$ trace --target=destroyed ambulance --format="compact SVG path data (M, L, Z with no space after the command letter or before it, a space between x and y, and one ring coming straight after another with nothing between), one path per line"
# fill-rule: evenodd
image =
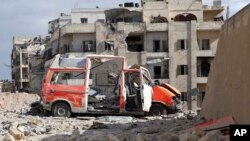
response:
M44 110L51 112L53 116L68 117L73 113L104 114L137 115L143 115L147 114L156 115L167 114L167 112L178 110L178 104L177 95L180 93L172 87L169 89L165 87L157 85L152 86L151 78L148 70L137 65L133 65L132 67L126 68L125 58L117 56L97 55L88 55L83 58L69 58L60 56L56 56L52 62L49 69L48 69L43 81L41 94L40 94L42 103Z

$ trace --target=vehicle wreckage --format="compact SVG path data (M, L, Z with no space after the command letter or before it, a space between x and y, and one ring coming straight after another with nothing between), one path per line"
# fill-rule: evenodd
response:
M176 89L168 84L164 83L161 85L152 84L149 71L145 68L138 65L134 65L127 68L125 58L120 56L100 55L88 55L83 58L72 58L60 56L55 57L45 75L42 85L42 90L40 94L42 103L44 110L51 112L53 116L66 117L70 117L72 113L104 114L141 115L149 114L152 115L161 115L180 110L180 103L178 99L180 92Z

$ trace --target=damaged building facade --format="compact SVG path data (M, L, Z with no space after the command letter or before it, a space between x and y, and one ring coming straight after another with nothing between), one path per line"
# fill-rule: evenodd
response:
M220 1L215 0L213 6L209 6L203 5L201 0L164 0L160 1L148 0L144 0L141 4L135 3L130 3L120 4L119 7L103 9L103 8L84 9L80 8L73 8L70 15L66 15L62 14L59 19L49 23L49 27L54 27L50 25L60 25L54 28L49 30L51 34L51 39L46 47L46 51L50 58L57 54L66 54L69 56L84 56L88 54L105 54L122 56L126 57L128 65L138 64L148 68L153 79L162 82L166 82L176 87L183 92L183 100L191 101L194 100L193 105L189 104L188 108L200 106L202 100L204 96L207 79L212 62L216 52L218 38L223 21L221 14L223 8Z
M44 73L44 62L43 55L42 54L45 49L45 45L46 39L42 39L41 37L37 37L33 38L29 37L23 37L19 36L19 37L15 36L14 38L13 36L13 47L11 56L12 78L13 84L14 86L13 91L28 92L38 92L40 89L41 80L42 80Z
M212 62L216 52L217 44L220 31L223 21L221 14L224 9L221 5L221 0L214 0L213 6L203 5L201 0L142 0L142 3L125 3L113 8L73 8L70 14L65 14L61 13L59 18L49 22L49 28L48 33L51 34L51 39L46 43L42 58L45 63L45 68L49 66L54 56L58 54L63 54L73 57L82 57L91 54L99 54L108 55L125 56L127 61L127 65L130 66L134 64L138 64L147 68L150 72L152 78L161 82L166 82L176 87L183 93L182 98L185 101L189 101L188 109L192 109L192 107L199 107L204 96L207 79ZM102 75L98 80L104 81L108 85L108 76Z

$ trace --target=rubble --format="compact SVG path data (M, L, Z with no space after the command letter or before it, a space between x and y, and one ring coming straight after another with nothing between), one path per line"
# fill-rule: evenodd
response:
M97 140L110 141L149 141L153 140L158 141L206 141L210 140L221 141L226 140L220 131L211 131L207 133L203 130L195 128L197 124L202 122L197 115L195 117L194 113L180 113L159 117L143 117L119 116L106 116L90 117L82 115L76 118L69 118L49 117L38 115L28 114L24 114L21 109L25 108L26 110L30 109L29 105L39 99L36 95L22 93L18 94L3 93L0 98L1 106L2 109L0 113L0 140L9 141L23 140L36 141L78 141L82 140L93 141ZM8 100L8 104L1 102L1 100ZM9 106L15 109L14 112L7 107ZM192 119L188 119L188 116L192 116Z
M31 107L30 108L31 103L38 101L40 99L38 95L34 94L20 93L16 94L10 93L0 93L0 112L5 112L22 113L26 113L30 111Z

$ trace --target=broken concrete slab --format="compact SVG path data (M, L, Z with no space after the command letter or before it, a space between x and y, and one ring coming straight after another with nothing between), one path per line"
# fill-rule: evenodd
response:
M211 131L209 132L204 136L200 139L198 140L201 141L224 141L223 138L222 133L218 130L214 130L216 131Z
M16 141L14 137L9 133L8 133L4 136L3 141Z
M97 120L99 120L101 122L112 122L125 123L132 122L133 118L128 116L100 116L102 117L98 117Z

